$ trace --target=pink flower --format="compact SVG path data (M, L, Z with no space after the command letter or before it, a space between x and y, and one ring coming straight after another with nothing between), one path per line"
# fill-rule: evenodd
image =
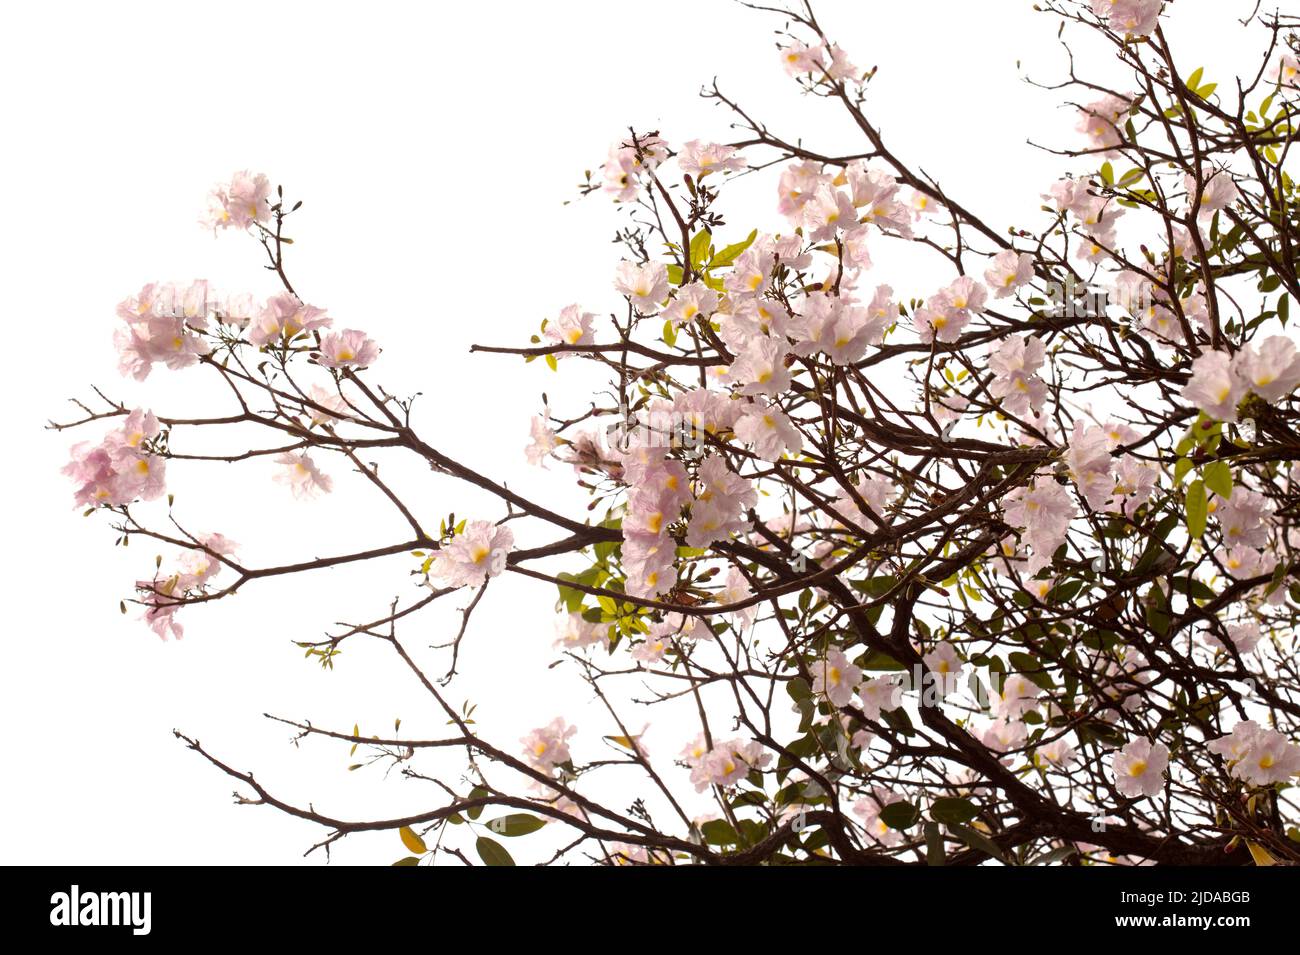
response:
M1038 702L1042 692L1038 686L1019 673L1012 673L1005 676L1000 692L995 689L991 703L993 715L1009 719L1018 719L1038 708Z
M871 308L853 304L839 296L822 293L811 293L805 297L801 314L790 322L788 333L795 342L793 350L797 355L809 355L822 350L836 365L848 365L862 358L869 344L879 344L882 339L885 323L881 305L873 301Z
M441 548L430 569L431 575L454 587L477 587L506 570L507 556L513 548L513 534L510 529L487 521L475 520L468 522L462 532L455 534L451 541Z
M882 711L891 711L898 708L902 702L902 688L895 677L882 676L861 683L856 690L859 697L864 715L872 721L878 721Z
M275 462L283 466L282 470L275 476L275 480L289 487L295 498L306 500L314 498L318 493L329 493L332 489L332 479L321 472L306 452L287 452L276 457Z
M1236 407L1246 392L1245 383L1234 370L1231 357L1224 351L1213 350L1204 352L1193 362L1190 382L1182 389L1182 396L1211 418L1226 422L1235 422L1237 418Z
M859 221L892 231L905 239L912 236L912 210L898 199L899 186L895 177L883 170L869 168L864 160L857 160L846 166L844 174L851 189L853 205L859 210Z
M1225 627L1227 641L1242 655L1253 653L1262 638L1261 632L1258 624L1252 621L1237 625L1229 625ZM1207 629L1201 633L1201 639L1207 645L1216 649L1227 649L1217 633L1213 630Z
M848 526L869 530L878 527L877 518L882 522L887 521L886 509L889 503L897 496L898 490L892 482L886 478L873 477L863 474L853 486L856 497L846 489L842 490L832 503L832 508ZM859 506L858 499L877 516L872 518Z
M543 337L560 344L573 346L594 344L592 324L596 317L593 313L583 312L578 304L572 304L562 309L557 319L548 322L543 332ZM564 357L561 353L557 358Z
M373 364L380 352L379 346L363 332L353 329L346 329L340 332L331 332L322 337L318 361L321 365L331 368L365 368Z
M754 592L747 578L738 568L733 566L729 571L723 587L715 597L717 603L725 605L743 602L753 596ZM738 628L742 631L753 625L758 613L758 605L754 604L729 614L731 618Z
M686 542L689 547L703 547L745 530L750 525L743 513L757 503L757 494L750 482L731 471L720 455L710 454L698 468L698 487L691 510L691 517L687 527Z
M536 768L548 773L552 771L556 765L568 762L571 758L567 741L577 732L576 728L569 726L562 717L558 717L545 726L534 730L521 739L527 761Z
M118 351L120 372L139 380L145 380L155 363L161 363L173 370L188 367L210 351L210 344L191 329L207 327L206 282L198 282L186 293L178 293L176 286L153 284L144 286L139 294L120 303L116 313L128 324L114 333L114 341Z
M1208 748L1229 760L1229 774L1253 785L1264 786L1288 782L1292 776L1300 774L1300 747L1292 743L1280 732L1260 727L1253 721L1242 721L1234 727L1232 734L1210 742Z
M1275 561L1257 550L1245 545L1237 545L1230 548L1220 548L1215 554L1216 559L1220 562L1229 575L1236 580L1243 580L1265 575L1271 572L1275 565Z
M338 391L326 389L318 384L312 383L307 400L303 404L303 412L310 417L311 426L318 427L337 422L351 410L347 402Z
M778 212L786 217L794 226L801 225L803 218L803 207L816 192L822 184L830 182L830 176L826 175L821 164L811 160L787 165L784 169L780 178L778 187L779 191Z
M530 442L525 449L525 456L530 464L544 466L544 460L558 447L558 439L556 434L549 426L545 417L539 415L533 417L530 424Z
M568 649L577 649L591 645L607 643L609 624L588 622L580 613L570 613L557 619L557 636L554 644L557 648Z
M1136 512L1150 497L1154 489L1158 475L1154 467L1144 464L1131 455L1125 455L1118 461L1115 485L1109 502L1106 506L1107 511L1116 512L1132 517Z
M1300 357L1293 341L1286 336L1274 335L1266 339L1257 346L1249 345L1241 349L1234 357L1232 363L1233 370L1252 392L1267 401L1276 402L1288 396L1300 383Z
M1218 503L1214 510L1226 546L1245 545L1258 548L1266 545L1269 538L1275 508L1267 498L1242 486L1234 486L1229 499Z
M913 320L918 336L922 342L930 343L936 340L949 343L956 342L970 319L969 314L964 312L954 314L928 304L913 311Z
M1210 172L1200 194L1198 209L1198 215L1207 216L1223 209L1240 199L1240 192L1230 173L1222 170L1215 170ZM1184 178L1184 184L1190 202L1197 202L1197 183L1195 175L1187 174Z
M1106 16L1110 30L1129 36L1145 36L1155 31L1162 5L1162 0L1092 0L1092 11L1100 16Z
M1294 55L1284 53L1269 74L1269 79L1282 86L1294 88L1300 87L1300 63Z
M902 797L881 787L873 787L871 795L858 800L852 805L852 811L862 819L862 825L868 834L879 843L886 846L895 846L901 843L904 837L903 833L888 826L881 818L881 813L886 806L902 801Z
M928 653L922 657L923 664L936 680L940 695L945 698L957 689L957 683L963 664L954 646L946 641L941 641Z
M643 134L611 146L607 162L603 166L604 181L603 189L617 201L630 201L638 195L646 179L667 155L666 145L657 135Z
M1081 494L1092 508L1099 509L1106 505L1114 491L1115 483L1110 443L1105 429L1098 427L1087 427L1081 419L1076 419L1066 460L1072 477L1078 487Z
M1113 755L1112 766L1119 792L1126 797L1154 796L1163 788L1163 777L1168 764L1169 751L1163 743L1153 743L1141 738L1132 741Z
M268 203L271 187L267 176L245 170L235 173L228 187L216 187L210 195L209 210L202 224L215 230L219 228L232 228L246 229L255 222L265 222L270 219L271 211Z
M846 52L837 43L831 43L828 49L831 60L830 64L826 67L826 71L832 80L850 80L859 75L861 71L849 60Z
M771 762L771 754L763 752L761 744L753 741L747 743L737 740L718 742L710 750L702 734L682 751L681 758L691 770L691 780L698 792L703 792L711 786L731 787L746 777L751 770L761 769Z
M1047 385L1037 374L1045 359L1045 347L1041 339L1033 336L1022 337L1014 336L1005 340L989 357L988 367L994 378L989 385L990 394L1001 401L1004 408L1010 414L1021 416L1032 410L1036 414L1047 395Z
M1064 737L1057 738L1035 748L1035 754L1040 764L1043 762L1059 768L1066 768L1078 759L1078 753L1074 746Z
M707 320L719 306L719 295L702 282L695 281L678 289L667 308L663 312L664 319L671 321L676 327L692 323L698 319Z
M160 434L160 423L152 413L137 409L129 414L121 428L109 432L97 446L84 441L71 448L71 461L62 469L78 486L74 499L77 506L110 506L127 504L137 499L150 500L160 497L165 489L165 458L147 450L146 445Z
M784 365L788 349L783 343L771 338L759 337L748 343L745 349L738 354L730 367L730 377L742 385L742 394L776 396L787 390L791 382L789 369Z
M1076 507L1068 492L1053 479L1038 477L1028 486L1015 489L1003 499L1004 520L1013 527L1023 528L1022 540L1032 548L1032 555L1026 563L1026 571L1031 577L1050 564L1054 553L1065 540L1071 520L1076 512Z
M669 284L665 265L658 262L637 263L623 260L617 268L614 285L617 290L628 298L637 312L643 315L652 315L658 312L669 293Z
M1120 131L1123 117L1129 112L1132 104L1129 98L1110 94L1090 104L1080 110L1078 131L1087 135L1093 148L1113 155L1115 148L1124 141Z
M840 649L832 649L827 652L825 659L816 662L810 667L814 678L812 688L814 694L824 697L835 707L847 706L862 680L862 669L852 663Z
M739 156L735 147L727 146L714 143L704 143L699 140L685 142L677 157L678 165L682 172L692 176L698 180L714 172L737 171L746 168L747 164L743 157Z
M775 264L775 254L770 251L752 246L735 259L730 272L724 280L724 287L737 299L747 296L759 296L768 289Z
M640 597L653 597L667 592L675 586L677 578L674 562L677 546L667 535L629 534L625 529L622 564L626 577L625 589L630 595Z
M1027 742L1028 730L1026 724L1018 720L1009 720L1004 717L998 717L989 723L980 736L980 741L988 748L999 753L1006 753L1023 748ZM1002 759L1003 763L1011 763L1010 759Z
M1007 297L1014 293L1016 289L1032 280L1034 273L1034 257L1029 253L1018 253L1013 249L1008 249L994 257L992 265L984 273L985 280L997 298Z
M798 452L803 446L802 435L785 414L776 406L761 398L747 403L734 428L737 438L751 445L756 455L766 461L775 462L784 454Z
M803 221L804 227L813 243L832 240L838 230L848 230L858 226L858 214L850 198L844 192L829 185L821 185L810 201L803 206Z
M252 343L259 346L286 344L302 333L330 326L332 321L323 309L303 304L293 294L285 292L270 297L260 313L250 325L249 338Z
M819 73L825 65L825 51L822 45L810 46L796 40L788 46L781 48L781 59L787 73L792 76L799 76L810 73Z

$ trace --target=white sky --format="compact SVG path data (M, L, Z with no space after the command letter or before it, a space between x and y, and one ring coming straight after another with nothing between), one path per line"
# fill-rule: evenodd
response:
M379 734L401 715L405 732L433 736L441 723L387 653L351 642L333 674L305 662L289 640L317 638L334 620L370 619L407 586L405 562L248 587L237 599L185 612L186 640L164 643L116 605L152 567L154 550L115 548L103 518L81 519L59 469L75 436L40 430L94 381L114 397L165 412L213 410L221 395L193 376L157 371L143 387L118 377L111 341L115 304L148 281L208 278L222 291L274 292L251 238L206 235L196 224L208 188L240 167L263 171L305 205L294 221L290 274L303 297L387 346L374 375L396 393L423 391L422 427L453 457L575 514L586 504L564 469L530 470L520 453L543 390L561 413L579 408L592 375L466 352L471 341L524 345L543 317L576 300L599 314L613 309L614 207L601 196L563 206L627 125L659 129L671 141L729 138L724 114L695 96L710 77L778 132L830 153L865 148L829 105L800 97L773 54L775 18L727 1L571 2L542 4L68 3L9 5L0 28L5 215L0 230L10 361L0 381L10 441L3 575L7 622L0 700L7 734L0 861L15 863L291 863L322 833L271 811L231 805L231 783L170 737L176 726L288 797L341 816L388 816L438 803L414 783L346 772L347 750L315 742L296 750L262 711ZM1029 0L870 2L821 2L822 22L858 64L880 66L869 109L894 147L999 227L1031 217L1062 165L1024 142L1074 143L1072 113L1020 80L1016 59L1046 81L1063 65L1052 19L1032 12ZM172 470L178 515L195 530L219 530L245 545L241 555L255 565L395 541L403 527L334 462L338 491L317 504L298 504L257 464ZM473 697L484 728L507 742L563 711L582 725L582 685L551 663L553 587L516 578L495 588L475 617L454 698ZM1171 31L1189 59L1216 51L1205 78L1225 79L1247 36L1233 21L1254 4L1180 0ZM441 513L498 518L479 497L414 478L411 498L434 527ZM877 247L874 281L919 295L935 262ZM737 236L778 227L771 177L743 210L730 216ZM336 862L387 862L403 854L392 833L345 839ZM446 610L407 635L416 646L448 638L453 616ZM674 754L684 742L666 728L647 736L653 754ZM588 741L612 728L592 721Z

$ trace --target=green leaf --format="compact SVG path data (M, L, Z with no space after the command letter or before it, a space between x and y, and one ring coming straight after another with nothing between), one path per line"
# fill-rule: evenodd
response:
M729 266L756 240L757 230L753 230L745 240L725 247L711 258L706 268L710 269L721 268Z
M420 860L417 857L409 856L398 860L391 865L394 867L404 867L417 866Z
M1203 76L1203 68L1198 68L1186 79L1185 84L1188 89L1196 90Z
M724 820L719 819L706 821L701 827L701 834L707 844L720 846L733 845L739 843L739 838L733 828Z
M1206 487L1225 501L1231 497L1233 486L1233 479L1230 465L1225 460L1217 460L1205 466L1202 470L1201 475Z
M904 801L891 803L883 808L880 813L880 819L891 828L898 830L905 830L911 827L918 821L920 814L918 809L913 805Z
M399 829L400 836L403 843L411 852L417 855L423 854L428 851L425 843L422 838L409 827L404 826Z
M994 858L1004 862L1008 861L1002 850L994 843L976 830L963 825L949 825L949 830L974 850L982 852Z
M690 263L693 271L699 271L708 259L711 240L711 234L707 229L703 229L691 239L689 250Z
M1105 184L1110 185L1114 184L1114 172L1111 163L1108 161L1101 166L1100 175Z
M530 814L520 813L515 813L491 820L486 824L488 829L498 835L509 837L523 836L537 831L545 826L545 821L538 817Z
M930 807L930 817L934 822L952 825L960 825L968 822L978 814L978 809L969 800L952 797L945 797L934 800Z
M927 822L924 827L927 864L931 866L943 866L946 862L943 839L937 824L933 822Z
M1189 486L1186 496L1186 521L1189 534L1195 538L1200 538L1204 533L1206 529L1208 506L1205 483L1198 479Z
M469 794L469 799L478 799L488 796L487 790L482 787L474 787ZM484 806L480 805L468 810L466 814L470 820L477 820L483 812Z
M496 841L484 836L477 839L476 848L478 855L487 866L515 866L516 864L507 850Z

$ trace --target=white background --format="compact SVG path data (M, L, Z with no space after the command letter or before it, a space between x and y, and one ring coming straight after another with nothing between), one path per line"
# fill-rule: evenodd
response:
M4 194L0 233L5 305L3 586L5 623L0 690L4 743L0 861L12 863L294 863L320 831L267 809L233 806L230 782L170 736L176 726L280 792L342 816L386 815L439 803L417 784L346 771L346 748L288 745L290 733L259 716L267 711L342 729L387 732L398 715L409 733L437 733L439 721L382 648L349 648L332 674L304 661L290 640L316 638L336 620L370 619L408 586L409 561L250 586L237 599L185 612L186 639L164 643L116 605L153 566L148 547L115 548L103 517L81 518L59 469L75 436L41 430L93 381L117 398L171 413L216 411L222 398L198 378L159 371L143 386L119 378L111 343L115 304L148 281L208 278L222 291L274 292L251 238L206 233L196 225L207 189L239 167L263 171L305 205L294 221L290 274L302 296L387 347L375 374L396 393L423 392L421 424L450 455L574 514L586 503L564 468L529 469L520 453L543 389L562 413L582 407L592 375L466 352L471 341L524 345L543 317L574 300L599 313L617 307L610 288L616 210L603 196L564 206L625 127L659 128L668 140L728 139L727 116L695 95L711 76L777 132L829 153L866 148L829 105L801 97L772 48L780 18L721 1L604 2L428 4L248 3L9 4L0 27ZM1016 60L1041 80L1057 80L1064 62L1053 21L1021 1L912 0L908 3L821 2L819 16L857 63L882 67L868 107L894 148L999 227L1031 219L1063 164L1025 142L1074 144L1073 115L1052 94L1025 85ZM218 530L246 545L240 554L255 565L398 540L403 526L336 464L337 493L313 504L298 504L257 464L172 469L178 515L195 530ZM554 589L515 578L499 587L475 618L455 699L473 697L484 727L508 742L530 727L584 707L580 684L550 670ZM1254 4L1180 0L1170 31L1190 72L1215 50L1205 78L1225 81L1248 44L1234 20ZM935 263L912 251L877 254L876 280L919 296ZM432 482L408 488L423 518L473 516L482 499ZM778 228L772 179L752 178L735 232ZM393 834L345 839L336 862L388 862L402 854ZM411 637L419 645L448 638L455 614L444 611ZM686 740L650 731L652 752L674 754ZM1081 47L1080 64L1097 64L1097 47Z

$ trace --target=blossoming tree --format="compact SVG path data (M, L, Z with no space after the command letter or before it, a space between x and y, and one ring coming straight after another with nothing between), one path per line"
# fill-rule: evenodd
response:
M1232 78L1180 61L1162 32L1162 0L1047 0L1069 40L1108 48L1129 79L1115 88L1074 72L1053 87L1079 111L1079 140L1059 149L1064 178L1045 184L1041 218L1012 228L979 215L979 197L954 197L888 144L867 109L871 80L825 32L809 6L781 12L780 63L807 95L833 101L862 143L852 156L816 152L811 137L774 131L714 84L704 94L734 114L735 142L676 141L628 129L582 189L616 202L624 255L611 284L549 318L527 346L477 346L484 362L541 361L558 373L583 360L609 373L605 395L564 394L531 422L530 461L574 470L591 506L563 515L466 464L379 375L382 351L363 331L341 327L289 278L287 228L296 209L264 176L241 173L212 196L210 227L253 236L284 288L265 302L214 294L205 282L148 285L117 308L120 371L141 382L165 369L219 379L229 400L207 416L181 418L95 395L65 427L92 432L67 465L79 506L106 518L122 543L142 537L171 552L132 598L158 635L181 637L181 620L260 581L406 554L405 596L349 626L299 645L326 668L353 641L377 641L429 697L429 734L377 736L295 720L296 733L364 753L366 762L437 783L422 811L349 820L285 798L188 736L180 739L237 782L241 797L320 824L323 847L360 830L400 832L408 866L447 858L509 865L540 829L566 833L550 860L642 864L1228 864L1300 861L1294 776L1300 772L1300 676L1296 663L1300 486L1300 359L1287 320L1299 293L1300 195L1289 172L1300 90L1296 18L1250 15L1262 51L1257 70ZM294 497L321 498L340 468L358 473L407 531L370 549L270 566L247 563L227 536L194 528L203 515L163 505L167 467L268 458ZM461 642L474 636L473 614L502 574L544 579L557 587L557 649L579 691L602 704L603 723L574 726L547 709L524 740L487 739L452 697ZM497 502L469 519L437 518L389 484L371 456L408 458ZM951 277L939 288L900 288L872 270L871 249L887 242L943 263ZM767 177L776 200L770 219L737 227L728 219L727 186L737 176ZM458 600L462 624L441 649L414 648L402 632L426 607ZM678 752L647 749L639 731L662 708L686 708ZM195 441L227 428L252 437L242 451L198 454ZM429 777L422 760L461 753L457 772ZM617 799L601 782L621 772Z

